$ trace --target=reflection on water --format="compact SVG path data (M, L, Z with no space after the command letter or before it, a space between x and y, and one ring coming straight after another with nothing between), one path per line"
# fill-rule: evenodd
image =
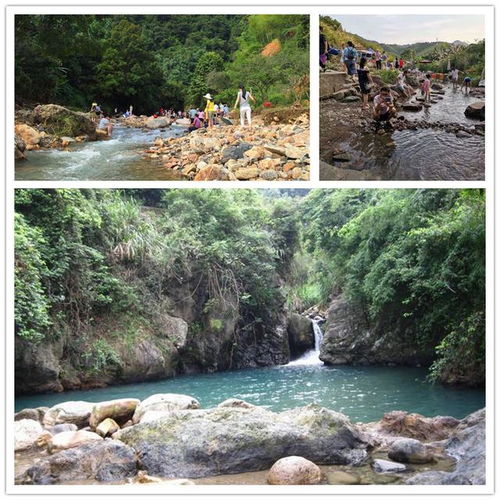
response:
M153 160L144 156L143 150L152 145L156 137L167 138L185 133L185 128L173 126L169 129L148 131L134 128L128 128L117 126L113 131L113 137L108 140L80 143L72 145L67 149L59 149L31 151L26 152L27 160L16 161L16 180L171 180L180 178L180 174L168 168L163 167L162 162Z
M127 397L134 397L142 400L156 393L178 393L190 395L198 399L203 408L210 408L231 397L242 399L254 404L266 407L274 411L280 411L314 403L344 413L355 421L369 422L379 420L386 411L403 410L420 413L426 416L448 415L460 418L484 406L484 391L477 389L454 389L425 383L426 369L399 367L358 367L346 366L328 367L321 364L297 366L289 365L275 367L194 375L186 375L155 382L114 386L102 389L30 396L16 398L16 411L28 407L51 406L64 401L80 400L96 402Z

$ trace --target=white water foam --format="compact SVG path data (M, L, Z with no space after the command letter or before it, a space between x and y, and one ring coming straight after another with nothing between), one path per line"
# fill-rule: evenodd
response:
M287 364L286 366L292 366L315 365L323 365L323 362L319 359L320 349L321 344L323 339L323 334L318 321L313 321L313 328L315 345L314 349L311 349L307 351L299 358Z

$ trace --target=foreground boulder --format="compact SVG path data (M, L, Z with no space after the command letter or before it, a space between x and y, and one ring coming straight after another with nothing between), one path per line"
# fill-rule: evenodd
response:
M406 484L417 485L424 484L441 485L481 485L486 483L485 450L485 410L483 409L474 413L463 419L453 434L446 442L444 448L445 452L457 461L456 469L452 472L436 471L429 471L418 474L406 481Z
M53 435L51 439L48 443L48 449L49 453L55 453L62 450L81 446L89 442L96 441L101 441L103 438L95 433L83 430L79 431L66 431Z
M120 430L120 426L112 419L111 418L107 418L99 424L96 429L96 433L102 437L110 436L119 430Z
M108 440L101 440L100 442L88 443L81 446L63 451L41 460L27 470L20 478L16 478L16 483L25 484L55 484L70 481L78 481L89 480L102 482L111 481L118 481L135 476L137 470L135 453L133 449L118 441Z
M485 101L477 101L473 103L472 103L466 108L465 112L464 112L467 117L477 119L484 120L485 118Z
M133 423L139 423L143 417L148 412L168 412L174 410L181 410L200 409L200 404L196 399L190 396L179 394L173 394L167 393L165 394L156 394L149 397L140 403L137 407L133 415Z
M359 432L344 415L313 405L277 414L260 408L219 407L208 410L174 410L149 422L143 422L115 433L113 437L134 448L138 453L141 469L152 475L170 478L189 477L195 478L223 474L254 471L266 469L283 456L296 455L321 464L360 464L367 458L366 444Z
M25 149L29 150L37 148L40 143L42 136L39 131L32 127L26 124L23 123L15 125L15 129L16 145L23 153Z
M89 420L89 424L92 429L94 429L103 421L108 418L112 419L115 421L124 423L132 417L140 401L140 400L133 398L123 398L99 403L95 404L92 409Z
M310 485L320 483L321 479L321 469L314 463L302 457L294 456L279 459L271 468L267 475L267 482L272 485Z
M35 420L41 423L43 422L43 418L46 412L50 408L46 407L40 407L36 408L30 408L24 409L14 414L14 421L25 419Z
M51 104L41 105L34 108L33 113L35 123L43 127L46 132L58 136L67 136L72 137L86 135L91 139L95 139L96 124L84 113L74 112L62 106Z
M44 431L42 427L38 421L29 419L24 419L15 421L14 427L15 451L23 451L35 447L38 438Z
M95 403L80 401L69 401L71 402L66 402L56 405L48 410L45 414L43 420L44 427L51 427L57 424L68 423L73 423L79 428L84 427L88 425L90 415Z
M372 426L370 430L375 432L392 436L398 436L416 439L423 441L434 441L447 439L455 428L459 425L460 420L447 416L437 416L432 418L428 418L415 413L410 413L403 411L393 411L385 414L381 420Z

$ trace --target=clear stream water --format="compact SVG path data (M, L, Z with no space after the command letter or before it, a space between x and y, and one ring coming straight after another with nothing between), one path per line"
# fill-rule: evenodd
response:
M283 366L222 372L211 374L185 375L154 382L116 386L100 389L28 396L16 398L15 405L16 411L29 407L50 406L66 401L78 400L97 402L119 398L134 397L142 400L156 393L178 393L190 395L198 399L203 408L210 408L231 397L238 398L274 411L281 411L313 403L344 413L356 422L367 422L379 420L385 412L396 410L415 412L428 416L445 415L461 418L485 405L484 391L477 389L456 389L425 383L427 371L421 368L397 367L359 367L347 366L327 367L319 360L318 350L312 349L297 360ZM316 329L316 347L319 347L321 329Z
M430 129L404 130L381 136L374 133L354 134L335 145L351 155L352 161L347 164L335 163L337 167L357 170L361 178L373 180L484 180L485 152L485 137L474 135L464 138L457 138L455 134L430 128ZM450 86L446 86L444 98L419 112L399 112L410 121L418 121L423 120L428 122L455 123L471 127L481 122L466 117L463 112L470 103L481 99L464 95L460 91L454 92ZM339 104L325 104L330 112L323 113L321 124L323 138L335 137L338 124L334 110ZM321 173L321 180L334 179L326 166Z
M57 149L30 151L26 153L27 160L16 161L15 180L171 180L180 179L179 173L163 167L161 162L144 156L143 150L153 145L155 137L165 138L185 134L186 128L174 125L167 129L146 131L138 128L129 128L118 126L114 128L112 138L108 140L78 143L70 145L67 149Z

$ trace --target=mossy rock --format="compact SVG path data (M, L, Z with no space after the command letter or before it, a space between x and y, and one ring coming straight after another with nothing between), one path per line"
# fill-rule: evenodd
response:
M41 125L47 133L59 136L67 136L72 137L85 135L94 140L96 136L96 128L95 123L91 120L87 114L74 112L62 106L51 104L37 106L33 111L35 123Z

